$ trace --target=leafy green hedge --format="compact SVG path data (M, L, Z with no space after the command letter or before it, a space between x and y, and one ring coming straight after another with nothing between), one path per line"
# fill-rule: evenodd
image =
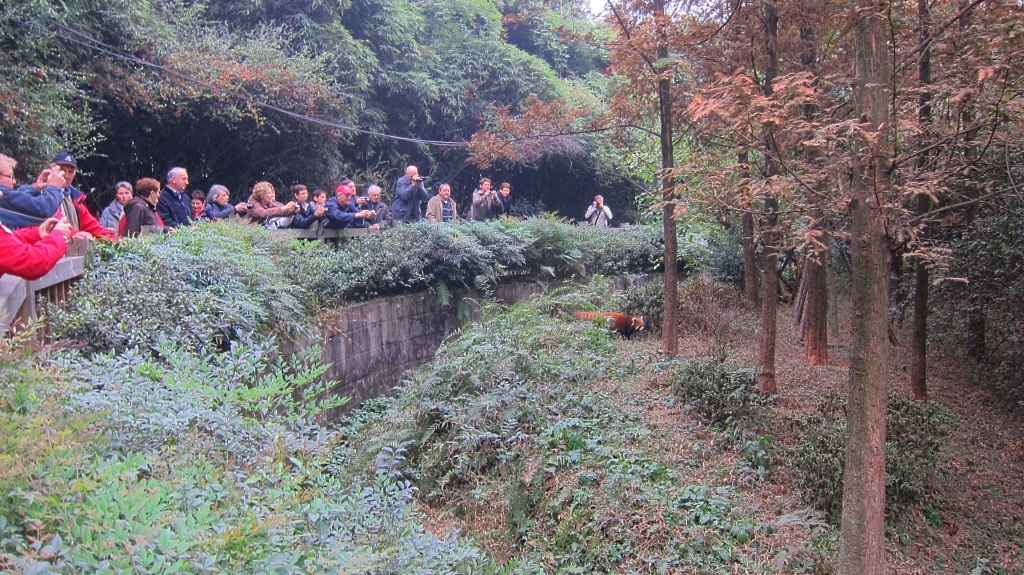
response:
M523 221L507 220L450 225L418 223L366 235L335 248L317 241L289 240L260 228L227 222L204 224L173 234L99 245L95 262L77 285L70 309L57 315L55 325L59 338L81 342L94 351L154 346L162 336L192 349L226 349L229 343L257 331L289 336L302 331L316 312L380 296L434 288L462 286L484 289L496 283L505 273L519 272L543 278L652 272L662 255L657 229L637 227L619 230L574 226L548 217Z
M414 486L381 470L337 479L321 471L339 435L317 424L315 414L339 403L314 399L328 382L320 382L319 349L309 349L302 357L282 358L272 340L258 338L233 345L226 353L198 354L164 338L156 344L155 352L83 353L70 349L57 356L35 351L23 341L0 341L0 571L30 573L400 573L493 573L492 561L474 545L452 533L428 533L415 506Z

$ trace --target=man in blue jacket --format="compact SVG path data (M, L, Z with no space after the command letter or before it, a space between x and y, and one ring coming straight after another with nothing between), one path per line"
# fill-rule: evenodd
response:
M15 189L16 181L14 177L14 170L18 161L0 153L0 191L3 195L0 199L0 222L12 229L39 225L56 213L62 202L63 196L62 190L66 184L63 172L59 170L44 169L35 183L39 185L38 191L33 185L25 185Z
M345 180L335 190L336 196L328 200L326 206L326 221L322 227L329 229L341 229L353 227L356 218L372 218L375 214L369 210L358 210L352 199L355 189L354 183L350 180Z
M189 181L187 170L180 167L174 167L169 170L166 183L160 195L157 206L157 211L166 227L173 228L192 226L191 209L191 197L186 191Z
M411 165L406 168L405 175L397 180L395 198L391 207L392 218L394 223L415 221L421 219L422 215L421 208L421 203L431 199L423 183L423 179L419 176L417 167Z
M4 194L6 202L0 203L0 207L3 211L0 217L10 227L23 227L37 225L48 218L66 219L71 226L74 239L92 240L98 238L116 240L117 236L101 226L85 205L85 195L72 184L78 168L75 158L67 152L59 152L53 159L48 167L42 171L34 183L21 186L16 191ZM11 179L1 178L13 184L13 171ZM14 162L8 158L8 163Z

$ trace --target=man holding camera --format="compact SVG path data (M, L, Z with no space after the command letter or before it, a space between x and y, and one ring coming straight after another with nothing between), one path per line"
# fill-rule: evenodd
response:
M3 191L7 194L0 203L0 209L3 213L4 223L11 228L37 226L49 218L66 219L72 228L72 239L92 240L98 238L116 240L117 236L101 226L85 205L85 195L72 184L77 172L77 161L67 152L60 152L40 174L35 182L21 186L16 191L11 189L14 183L13 170L17 162L6 156L0 157L0 169L10 172L0 174L8 179L10 186L4 184Z
M335 190L335 197L328 200L326 206L326 221L322 227L329 229L341 229L354 227L356 218L373 218L377 215L371 210L358 210L352 199L355 189L355 184L350 180L345 180Z
M391 207L392 216L394 223L415 221L422 218L421 203L429 199L429 195L423 183L423 178L419 176L417 167L411 165L406 168L405 175L398 179L396 183L396 195Z
M356 219L355 226L378 230L391 226L392 220L390 209L387 204L381 201L382 189L375 184L370 184L367 188L365 197L359 196L356 200L358 208L368 210L375 215L371 218Z
M492 183L489 178L482 178L479 183L479 187L474 191L469 216L469 220L481 221L495 217L492 212L496 205L500 205L500 201L497 196L497 192L491 189Z
M587 209L585 217L591 225L595 225L599 227L608 227L609 223L612 218L612 213L609 207L604 204L603 196L597 194L591 206Z

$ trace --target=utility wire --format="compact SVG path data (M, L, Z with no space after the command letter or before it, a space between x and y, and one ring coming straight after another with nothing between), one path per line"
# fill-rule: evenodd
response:
M227 88L216 86L208 82L193 77L187 74L124 52L84 33L79 30L54 21L56 28L64 33L56 36L67 41L108 55L114 58L123 60L154 69L187 82L199 85L220 93L225 94L253 105L280 113L290 117L320 125L356 133L424 145L443 147L466 147L469 143L418 139L383 133L350 126L306 115L254 99L243 93Z

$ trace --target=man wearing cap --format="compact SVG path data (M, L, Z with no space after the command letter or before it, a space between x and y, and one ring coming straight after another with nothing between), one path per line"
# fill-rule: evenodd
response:
M168 171L166 183L160 196L157 206L157 212L162 218L164 225L170 228L186 227L192 225L191 210L191 197L186 191L189 181L187 170L180 167L173 167Z
M353 227L356 218L374 218L376 214L370 210L358 210L352 199L355 189L355 184L350 180L344 180L335 190L335 197L328 200L326 206L326 220L323 228L330 229L341 229Z
M21 186L17 191L5 195L9 202L1 207L16 206L10 210L19 212L26 220L36 218L36 222L28 222L27 225L37 225L48 218L66 219L71 227L74 239L91 240L95 238L103 238L116 241L116 236L101 226L85 205L85 194L71 185L77 172L77 163L74 157L67 152L59 152L53 159L48 168L43 170L33 184ZM59 198L55 196L50 188L57 188L60 192ZM12 224L20 227L19 223L12 222ZM57 185L63 179L63 185Z

